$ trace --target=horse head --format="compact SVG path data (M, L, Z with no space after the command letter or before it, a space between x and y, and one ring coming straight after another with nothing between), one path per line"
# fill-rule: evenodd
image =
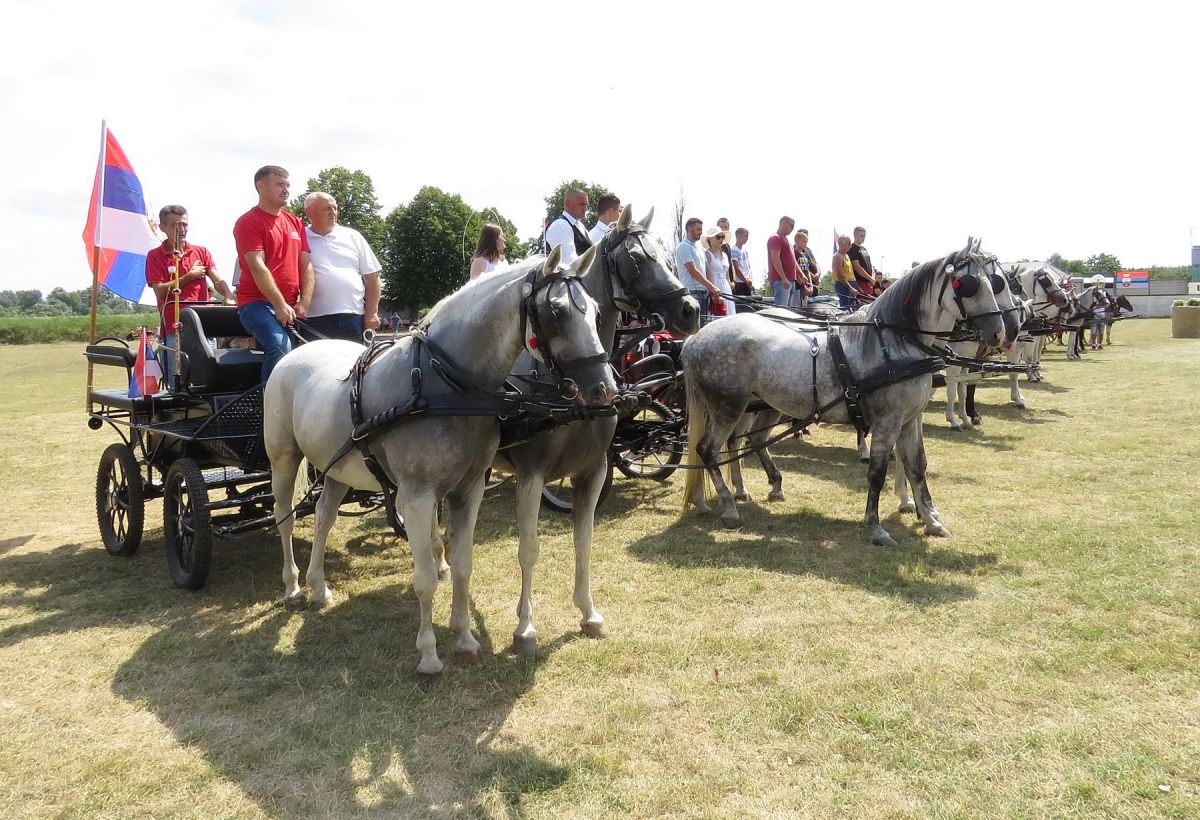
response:
M564 395L586 404L605 404L618 393L606 353L597 333L598 307L581 283L580 276L594 262L596 247L589 248L568 266L561 265L561 248L555 247L540 268L535 267L525 280L522 307L523 336L527 350L533 358L548 365L564 386Z
M644 315L659 314L667 329L680 338L690 336L699 330L700 312L698 303L687 291L669 267L671 256L662 245L647 232L654 215L653 207L638 223L633 220L631 206L626 205L612 230L600 242L599 257L614 304L620 309Z
M998 272L1000 268L995 256L981 251L981 240L969 238L966 247L945 259L941 275L945 277L939 293L939 304L943 304L943 298L948 286L961 321L973 327L984 344L993 347L1001 347L1008 336L1004 321L1005 313L998 305L997 294L1001 289L1007 291L1007 280Z

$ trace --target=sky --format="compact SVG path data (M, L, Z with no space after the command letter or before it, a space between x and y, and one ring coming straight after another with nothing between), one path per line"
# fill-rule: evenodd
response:
M189 208L190 240L208 247L227 276L233 268L233 222L256 202L252 173L266 163L288 168L295 196L319 170L338 165L370 174L385 214L428 184L459 195L476 209L495 207L518 226L522 239L540 231L545 197L564 179L579 178L609 187L640 216L655 208L654 230L669 240L675 203L711 225L721 215L749 229L752 257L761 276L767 238L785 213L809 230L823 268L828 268L833 233L863 225L874 264L891 273L960 248L971 235L1004 260L1115 254L1125 266L1187 265L1193 240L1200 245L1200 66L1195 50L1200 4L1087 2L729 3L343 3L212 0L194 4L5 0L6 20L0 38L0 145L7 162L0 199L0 289L88 288L92 276L81 238L105 120L134 165L153 209L175 202Z

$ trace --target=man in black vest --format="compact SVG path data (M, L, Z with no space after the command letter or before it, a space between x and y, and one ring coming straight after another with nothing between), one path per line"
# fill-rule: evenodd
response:
M588 237L588 231L582 220L587 210L588 204L588 194L579 188L572 187L567 190L564 196L564 209L561 215L548 225L545 236L545 252L549 253L556 246L561 247L562 263L568 264L590 247L592 243Z

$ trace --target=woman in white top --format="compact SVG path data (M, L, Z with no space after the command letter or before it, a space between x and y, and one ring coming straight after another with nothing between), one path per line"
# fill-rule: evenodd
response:
M507 241L502 228L498 224L488 223L482 228L473 257L470 264L470 279L474 280L483 274L493 272L499 264L504 264L504 251L507 245Z
M727 232L718 228L714 228L702 235L702 246L705 250L706 274L710 281L721 291L726 294L732 295L732 290L729 273L730 267L730 261L728 256L722 249L722 245L727 244L729 240ZM726 315L734 315L736 308L735 303L730 299L725 299Z

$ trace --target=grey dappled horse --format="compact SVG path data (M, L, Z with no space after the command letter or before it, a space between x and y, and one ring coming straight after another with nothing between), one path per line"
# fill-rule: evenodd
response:
M597 307L574 275L588 267L595 253L585 253L565 272L559 265L561 253L555 250L546 260L540 258L474 281L438 302L418 327L432 344L405 337L373 359L361 381L362 417L368 419L411 400L419 382L422 400L450 411L444 415L415 415L371 437L370 452L397 490L396 502L407 528L413 559L413 586L421 608L416 646L420 654L419 673L432 674L442 670L432 625L432 604L438 578L437 502L445 497L452 538L453 595L450 622L460 654L475 655L480 647L470 630L469 591L475 522L484 487L484 474L500 443L497 415L452 415L473 396L477 412L491 405L485 397L500 391L519 354L535 347L534 356L547 356L578 385L581 402L605 404L617 390L597 333ZM350 439L354 427L350 406L351 379L345 378L363 352L362 346L337 339L307 343L284 357L268 379L264 394L264 441L272 468L272 482L284 558L285 603L292 607L305 603L292 550L292 521L285 502L292 497L301 458L324 468ZM381 490L359 450L354 447L328 469L316 508L312 553L306 577L313 607L322 607L332 599L324 574L324 544L348 489ZM458 390L437 374L452 371ZM440 367L430 367L431 355L439 359ZM415 367L422 367L422 378L413 377Z
M1068 305L1067 294L1049 270L1045 266L1027 270L1019 267L1010 273L1022 290L1031 300L1031 320L1056 320ZM1038 369L1047 336L1037 336L1019 340L1008 351L1007 358L1010 363L1026 362L1034 365L1035 369L1029 376L1030 381L1042 381ZM1021 410L1026 408L1025 398L1019 390L1018 373L1011 373L1010 378L1010 398Z
M740 520L733 498L716 465L722 456L721 450L749 403L758 398L783 414L809 420L822 405L821 421L850 423L849 409L837 399L845 394L826 331L802 333L756 314L740 314L709 324L685 343L681 354L688 395L689 464L703 463L716 485L724 509L720 517L725 526L736 526ZM960 251L920 266L900 279L864 310L852 315L851 321L879 322L873 326L835 325L856 384L867 384L889 366L880 345L886 344L892 367L929 359L935 334L947 334L960 319L970 323L986 344L998 345L1003 337L1003 322L987 277L996 264L972 241ZM926 462L921 415L931 396L932 376L927 372L869 390L858 399L871 428L869 483L865 520L873 544L891 546L897 544L879 523L878 499L886 479L888 459L894 447L902 454L927 535L948 535L926 485ZM688 470L683 503L708 511L700 470ZM781 477L770 471L773 497L782 497Z
M575 562L574 602L582 614L581 629L589 637L606 637L608 628L593 602L590 578L591 544L597 500L606 475L605 456L618 420L612 416L575 422L546 432L497 453L496 468L516 474L520 544L518 554L522 577L517 626L514 635L514 650L525 655L535 652L537 644L531 599L533 571L539 552L538 519L542 490L547 482L570 476L574 490L572 516ZM582 276L586 289L597 300L599 336L606 352L611 354L620 310L661 315L669 331L682 338L695 333L699 327L699 306L666 265L671 255L647 233L654 209L639 224L632 221L632 210L627 204L614 227L599 243L596 259ZM538 369L527 353L521 356L512 372L520 377Z

